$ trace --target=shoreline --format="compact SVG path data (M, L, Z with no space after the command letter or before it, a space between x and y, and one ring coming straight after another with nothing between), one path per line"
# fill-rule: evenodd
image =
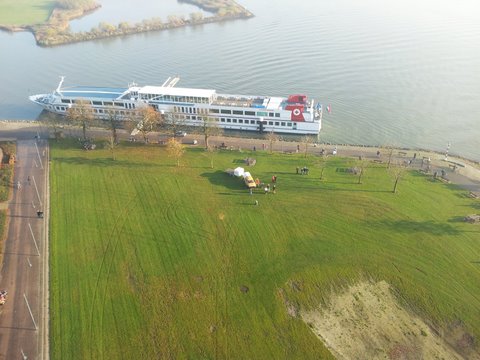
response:
M467 169L472 168L474 173L478 171L478 175L473 176L472 180L480 182L480 161L467 158L457 154L452 153L448 155L448 160L445 160L445 154L434 150L411 147L396 147L392 148L397 158L399 151L406 160L409 156L413 157L416 152L418 157L423 156L430 157L432 161L437 165L457 165L459 169L463 168ZM375 157L377 151L385 152L386 148L378 145L358 144L347 144L321 143L314 145L313 143L309 145L311 149L319 149L325 148L327 154L331 154L331 150L336 147L338 151L339 156L346 156L359 157L357 156ZM43 123L37 120L10 120L0 119L0 133L2 130L13 131L31 127L46 127ZM262 143L268 143L268 140L255 138L223 135L214 138L222 139L226 142L232 142L241 143L245 150L244 144L249 144L253 147L255 144L259 150ZM288 141L283 140L275 143L274 147L276 152L280 152L279 147L283 147L282 142L286 146L290 146L299 144L302 148L302 143L298 141ZM193 134L188 136L201 138L201 134ZM159 132L152 132L151 137L158 136ZM97 130L105 130L102 127ZM92 131L98 128L91 128ZM313 150L308 153L313 154Z
M213 5L205 0L180 0L178 1L190 4L211 13L211 16L192 16L188 18L181 16L172 15L172 20L156 22L151 21L147 24L144 23L150 19L145 19L141 22L131 25L126 22L121 22L116 25L110 25L102 29L102 23L88 31L84 31L70 32L69 27L70 21L76 19L86 16L100 8L102 4L96 3L86 7L81 7L73 9L63 9L55 7L45 23L25 25L10 25L0 24L0 30L14 33L17 32L30 32L34 36L37 46L46 47L51 47L95 40L119 37L149 32L169 30L184 27L199 26L212 23L218 23L235 20L245 20L254 16L254 14L241 5L232 0L224 0L224 3Z

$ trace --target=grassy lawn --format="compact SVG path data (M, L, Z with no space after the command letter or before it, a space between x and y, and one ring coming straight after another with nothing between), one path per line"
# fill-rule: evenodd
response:
M0 0L0 24L7 25L31 25L45 22L48 18L55 5L55 0Z
M0 210L0 240L3 240L3 238L6 234L5 233L6 215L6 211L4 210Z
M322 181L317 158L275 154L225 151L215 155L215 169L210 169L210 161L203 149L189 149L182 160L183 167L176 167L162 147L126 144L116 150L117 161L112 161L107 150L84 151L67 141L52 144L51 187L51 354L54 359L143 359L166 358L215 359L308 359L331 358L328 352L303 321L287 314L285 296L304 309L313 309L332 289L363 279L385 280L391 284L404 304L433 323L441 326L460 319L476 339L480 339L480 265L480 228L458 220L475 208L474 201L464 196L466 192L414 173L407 173L400 182L398 194L392 194L393 180L380 165L368 169L360 186L355 176L335 169L355 165L354 160L330 159ZM223 169L241 166L241 158L255 156L258 164L250 169L254 178L268 181L274 174L278 176L277 194L248 193L241 181L223 173ZM310 166L310 175L295 175L295 167Z

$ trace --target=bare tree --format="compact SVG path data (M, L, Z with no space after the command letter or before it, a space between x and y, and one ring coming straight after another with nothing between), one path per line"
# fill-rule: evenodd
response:
M166 112L164 115L164 121L163 125L166 131L174 137L176 137L177 133L185 127L185 119L184 115L174 111L169 111L171 112Z
M303 136L301 139L301 141L304 147L304 157L307 158L308 150L309 145L312 143L312 138L308 136Z
M120 127L121 120L117 110L113 108L108 108L105 110L106 116L107 128L111 131L111 135L113 138L115 143L118 143L118 136L117 131Z
M123 127L128 133L128 134L132 134L132 133L136 128L137 130L137 120L135 115L133 111L129 111L126 115L122 123Z
M320 180L323 180L324 176L324 172L327 167L327 164L328 156L325 151L320 156L320 161L318 162L318 166L320 169Z
M392 163L394 150L395 150L395 146L393 145L384 145L383 147L382 145L383 151L386 155L387 159L387 169L389 169Z
M83 135L83 139L86 141L87 140L86 131L90 126L94 119L94 114L93 109L89 101L82 100L78 101L71 107L67 110L67 118L75 124L81 126Z
M112 156L112 160L114 161L116 160L115 151L115 150L118 145L118 144L113 135L109 137L105 143L105 148L111 151Z
M214 167L214 158L217 152L216 148L213 146L209 146L206 148L206 152L207 150L210 161L210 165L213 170Z
M174 138L170 138L167 143L167 145L166 149L169 157L173 157L175 159L177 167L178 166L180 166L180 159L183 155L185 151L184 146L183 144L182 144Z
M148 143L148 134L156 129L159 125L161 121L161 117L160 113L156 111L153 107L149 106L145 106L137 110L137 115L136 117L138 130L141 132L145 143Z
M270 155L273 151L273 146L275 142L279 141L279 136L272 131L268 133L265 136L266 139L269 143L270 151Z
M398 163L394 165L396 166L392 166L389 168L389 172L394 180L394 186L392 192L396 194L398 184L400 180L406 171L407 169L404 163Z
M212 136L218 136L222 134L224 130L220 128L217 123L215 119L215 118L208 116L202 116L201 119L200 132L202 136L203 134L205 145L205 149L209 150L209 138Z
M357 166L359 170L358 175L358 184L360 184L362 183L362 179L368 166L369 162L365 159L360 156L358 161L358 165Z
M49 112L45 113L47 114L41 116L41 122L51 129L53 130L53 132L55 140L59 140L63 135L63 130L62 132L63 124L63 117L61 117L56 114Z

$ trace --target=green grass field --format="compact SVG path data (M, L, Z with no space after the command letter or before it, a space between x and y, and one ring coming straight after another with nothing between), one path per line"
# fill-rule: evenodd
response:
M47 20L55 5L56 1L52 0L0 0L0 24L7 25L31 25L43 23Z
M162 147L132 144L124 145L117 150L117 161L112 161L107 150L83 151L68 141L52 144L51 189L51 353L52 359L152 359L156 358L225 359L306 359L332 358L328 352L303 321L288 315L284 301L285 295L305 309L317 307L331 290L364 279L385 280L393 286L403 304L429 321L442 326L460 319L476 339L480 339L480 227L464 223L459 219L477 206L463 191L416 173L409 173L400 181L398 194L392 194L393 180L382 167L369 168L359 186L356 176L335 170L354 165L354 160L329 159L324 180L319 180L318 158L275 154L225 151L215 155L215 168L211 170L208 156L201 148L188 150L178 168ZM246 156L257 157L257 165L251 168L252 175L267 182L274 174L278 176L277 194L256 193L251 197L241 181L223 173L224 169L238 167ZM309 176L295 175L295 167L310 166ZM291 282L301 284L300 289L292 290Z

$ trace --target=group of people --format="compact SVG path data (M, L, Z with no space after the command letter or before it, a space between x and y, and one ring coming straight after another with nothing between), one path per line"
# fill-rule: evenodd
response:
M268 184L270 183L264 184L259 182L261 181L257 178L255 181L257 187L263 188L263 189L265 195L271 192L274 194L276 194L276 189L277 177L278 176L274 175L272 177L272 185ZM253 195L253 189L251 188L249 189L250 195ZM254 205L257 206L258 206L258 200L254 200Z
M273 184L271 188L270 185L271 184L266 184L264 188L264 193L267 194L272 190L272 191L275 195L276 191L276 184Z
M0 305L4 305L6 301L6 299L8 292L5 290L1 290L0 293Z
M297 167L296 170L296 174L307 175L308 175L309 171L309 169L305 166L302 168Z

